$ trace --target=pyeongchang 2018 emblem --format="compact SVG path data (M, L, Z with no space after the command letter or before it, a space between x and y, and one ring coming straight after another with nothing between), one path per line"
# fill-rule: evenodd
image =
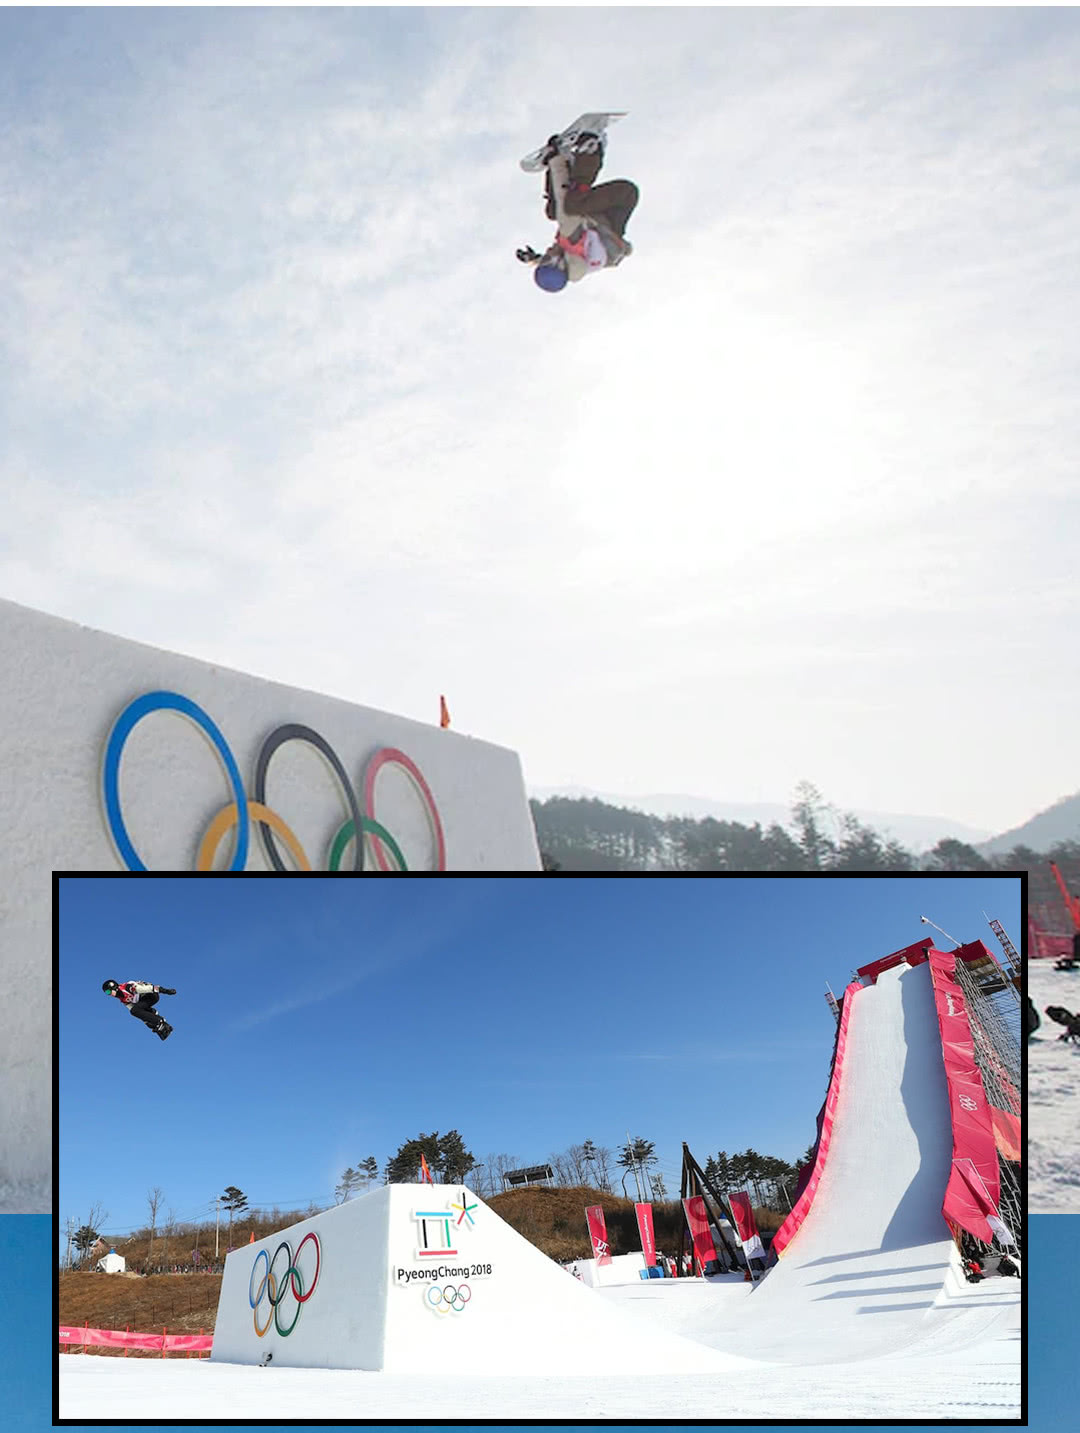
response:
M444 1208L415 1210L412 1214L415 1227L414 1267L397 1267L395 1281L399 1285L417 1284L422 1288L425 1306L440 1315L459 1314L465 1310L473 1296L470 1280L491 1277L493 1270L491 1264L470 1259L468 1248L468 1235L475 1226L474 1213L478 1207L478 1201L470 1202L464 1190L459 1200L451 1200Z

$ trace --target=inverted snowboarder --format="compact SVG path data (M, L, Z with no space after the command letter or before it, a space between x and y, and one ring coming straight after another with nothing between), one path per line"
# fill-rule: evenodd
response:
M604 160L607 124L621 117L618 113L594 113L581 116L559 134L551 136L546 146L521 160L522 168L529 172L545 169L545 215L557 224L556 239L542 254L527 246L516 251L520 261L534 266L534 279L544 291L555 292L595 271L617 265L633 251L625 236L626 226L639 198L638 188L632 181L621 179L594 184Z
M174 1029L154 1008L160 995L176 995L176 990L143 982L133 981L119 983L114 980L106 980L101 987L105 993L120 1000L128 1008L131 1015L141 1020L164 1041Z

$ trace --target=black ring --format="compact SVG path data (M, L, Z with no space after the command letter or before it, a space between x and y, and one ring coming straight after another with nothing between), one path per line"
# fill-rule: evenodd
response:
M315 747L331 766L344 791L356 833L353 871L364 871L364 844L362 819L355 791L339 758L326 739L310 727L301 724L291 723L277 727L265 740L258 756L255 774L255 800L262 805L270 805L266 800L266 777L271 758L280 747L291 740L301 740ZM275 870L282 873L288 872L279 852L272 832L267 823L259 821L259 830L268 859Z

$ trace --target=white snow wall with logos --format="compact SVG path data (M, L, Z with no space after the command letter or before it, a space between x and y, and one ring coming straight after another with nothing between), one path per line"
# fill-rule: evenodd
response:
M271 733L292 724L309 728L336 753L365 818L365 773L371 776L374 817L397 845L410 871L435 869L438 858L436 823L416 779L395 759L371 760L381 749L399 751L426 781L441 823L448 871L536 871L541 865L518 757L510 750L454 732L216 666L94 630L0 600L0 971L8 989L38 991L41 999L14 998L0 1004L0 1212L34 1212L50 1174L50 1050L51 872L127 870L103 800L105 755L111 732L130 704L152 692L171 692L206 715L230 753L248 803L255 799L258 756ZM149 870L192 870L213 843L210 825L238 796L224 756L198 722L174 710L155 709L133 723L116 760L115 805L132 850ZM294 870L301 849L313 870L327 870L333 838L350 818L350 806L331 761L313 743L293 736L275 748L266 772L265 805L288 832L274 837L283 868ZM245 870L273 870L259 825L250 821ZM238 829L226 817L212 858L215 869L229 869ZM397 866L389 844L378 846L387 869ZM354 841L340 858L343 869L354 866ZM373 846L366 868L380 870Z

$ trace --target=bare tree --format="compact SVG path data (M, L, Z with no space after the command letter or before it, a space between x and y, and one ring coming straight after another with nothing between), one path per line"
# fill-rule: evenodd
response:
M570 1146L566 1153L570 1178L569 1182L576 1186L583 1186L588 1184L590 1179L590 1153L593 1148L590 1141L582 1144L575 1144Z
M599 1188L607 1193L612 1193L612 1166L615 1160L614 1151L607 1147L594 1146L593 1167L596 1172L596 1181Z
M73 1242L80 1256L79 1263L88 1254L100 1237L101 1226L110 1216L100 1203L95 1203L91 1208L81 1227L73 1234Z
M168 1208L163 1221L164 1248L163 1263L167 1271L169 1264L169 1249L170 1239L176 1234L177 1224L175 1212L172 1208Z
M150 1237L146 1263L148 1270L151 1265L154 1239L156 1227L157 1213L163 1197L163 1192L158 1186L147 1191L147 1202L150 1214Z
M549 1154L547 1161L553 1171L556 1184L565 1187L571 1186L574 1182L572 1171L572 1163L567 1153Z
M486 1182L490 1198L501 1192L503 1187L503 1177L507 1172L517 1168L519 1163L516 1155L501 1153L487 1155L484 1164L487 1176Z

